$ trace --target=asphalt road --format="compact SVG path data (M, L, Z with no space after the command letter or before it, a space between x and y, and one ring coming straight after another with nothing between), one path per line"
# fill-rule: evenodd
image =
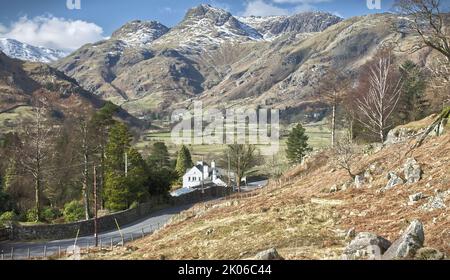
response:
M71 239L59 240L44 242L16 242L18 243L8 242L0 243L0 259L11 259L11 250L13 247L13 259L27 259L29 254L33 258L56 255L61 248L61 252L65 252L71 246L75 245L75 238ZM145 235L147 235L160 228L174 215L193 206L191 205L184 205L160 210L155 212L146 218L125 226L121 230L125 242L142 237L143 231ZM112 241L113 245L121 244L122 240L121 233L117 230L99 234L99 243L101 243L103 247L110 247ZM81 248L93 247L95 240L94 236L86 236L80 237L76 240L76 245Z
M11 252L14 259L27 259L29 255L32 258L38 258L48 256L57 255L59 251L64 252L70 247L77 246L81 248L93 247L95 243L95 236L86 236L77 238L51 241L25 242L6 242L0 243L0 259L11 259ZM184 205L160 210L153 213L148 217L122 227L120 232L116 230L99 234L99 243L104 247L110 247L112 242L113 246L123 243L121 233L125 242L140 238L144 235L148 235L152 233L156 230L164 226L172 216L177 214L184 210L188 209L193 205ZM248 186L242 187L242 191L246 192L267 186L268 180L255 182L249 183Z

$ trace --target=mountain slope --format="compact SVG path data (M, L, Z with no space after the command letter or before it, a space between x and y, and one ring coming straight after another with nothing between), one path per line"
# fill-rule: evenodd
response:
M54 109L68 116L76 116L83 110L92 112L100 108L105 104L104 100L84 89L73 79L67 76L63 73L43 63L27 62L10 58L0 51L0 116L3 123L0 123L1 132L5 132L5 128L14 129L27 114L16 114L15 110L19 108L24 112L32 108L33 104L32 100L37 97L46 97L50 100ZM119 108L116 116L120 119L128 123L133 126L138 127L142 125L140 121L130 115L123 109Z
M398 34L392 27L402 22L402 18L392 14L378 14L356 17L344 20L327 13L303 13L287 17L250 18L236 18L228 12L204 4L189 10L181 22L169 30L157 27L163 35L155 39L153 31L134 32L137 22L128 23L117 33L121 36L114 36L108 40L85 46L67 57L55 63L55 67L74 78L85 88L104 98L122 106L136 116L142 116L150 112L157 112L167 116L176 108L190 108L194 100L201 100L206 107L228 108L245 103L248 107L279 108L284 119L303 117L307 110L327 112L314 88L332 67L338 69L350 78L356 76L361 66L368 61L383 43L396 41L400 49L406 49L421 39L411 34ZM424 50L411 55L404 52L396 52L399 62L408 57L420 65L428 65L435 53ZM140 41L135 38L152 38L141 44L128 44L124 41Z
M230 260L253 258L258 252L272 248L276 248L283 258L290 260L297 259L305 260L318 259L341 259L341 255L347 244L346 235L353 227L356 233L370 232L394 242L413 219L419 219L424 225L425 247L433 247L450 256L450 249L448 242L450 238L450 174L447 169L450 158L450 135L448 131L444 136L427 138L423 146L411 151L409 141L391 145L371 154L355 154L354 167L357 173L366 174L362 186L357 187L344 170L339 170L334 164L333 156L327 150L307 159L305 163L294 168L265 188L254 193L252 197L236 197L225 200L199 204L175 217L164 228L145 238L134 242L122 249L116 249L112 252L98 252L85 255L86 259L222 259ZM414 157L423 172L419 182L400 184L387 191L380 191L388 184L387 174L393 172L404 178L405 162ZM428 125L432 117L409 126L414 127ZM423 197L413 202L410 197L421 192Z
M169 30L160 37L153 40L153 31L148 32L141 28L138 35L131 31L136 22L130 23L118 30L128 30L116 32L111 39L86 46L54 64L60 70L79 81L83 86L101 96L123 106L136 115L140 115L150 111L169 112L174 108L186 105L182 102L202 95L218 85L237 68L243 63L253 63L270 49L276 52L283 43L276 43L264 39L264 34L225 11L204 4L189 10L182 22ZM286 18L287 24L281 22L278 30L275 25L268 31L288 36L302 32L320 31L337 22L339 18L326 14L313 14L305 13L294 17ZM136 41L135 37L152 39L142 44L131 45L124 42L128 41Z
M342 18L328 13L320 12L307 12L290 16L278 16L258 17L254 16L246 17L238 17L239 20L258 31L266 39L272 39L272 40L278 36L288 33L303 33L320 32L337 23L343 20Z
M130 46L141 46L152 42L160 37L169 31L169 28L156 21L141 21L137 20L128 23L123 26L112 34L111 39L116 40L120 40L124 42Z
M62 51L42 47L38 47L23 43L13 39L0 38L0 51L1 51L10 57L23 60L34 62L38 62L49 63L57 60L67 56L67 53Z

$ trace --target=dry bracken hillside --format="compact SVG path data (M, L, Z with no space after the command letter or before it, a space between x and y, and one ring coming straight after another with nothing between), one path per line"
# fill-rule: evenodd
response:
M449 205L450 194L450 133L437 137L430 137L421 147L410 151L413 141L390 145L377 152L356 156L357 172L370 171L370 177L361 188L356 188L344 171L334 168L328 151L321 152L307 160L305 164L295 167L278 182L271 182L270 186L254 193L252 197L236 198L211 203L199 204L175 217L171 221L166 227L152 235L113 252L104 251L91 254L86 258L99 259L241 259L252 258L256 253L269 248L275 247L284 259L338 259L346 245L345 234L351 228L355 228L356 232L369 231L394 241L413 219L418 219L423 222L425 231L425 246L435 248L450 256L450 224ZM403 178L403 166L407 158L415 158L423 170L422 178L419 182L412 184L402 184L384 192L379 191L386 186L388 172L395 172ZM414 203L409 202L409 196L421 191L425 197ZM437 198L441 198L441 206L436 205ZM334 186L341 190L329 192ZM340 189L346 182L348 188Z

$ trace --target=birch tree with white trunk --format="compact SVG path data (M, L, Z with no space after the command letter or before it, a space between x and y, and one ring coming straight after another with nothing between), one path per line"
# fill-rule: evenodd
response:
M360 123L371 132L377 134L380 142L383 143L386 130L390 128L389 119L396 108L401 95L402 84L401 79L396 77L393 62L393 54L389 51L381 51L374 59L373 63L369 67L368 88L357 97L356 104L358 111L357 117Z

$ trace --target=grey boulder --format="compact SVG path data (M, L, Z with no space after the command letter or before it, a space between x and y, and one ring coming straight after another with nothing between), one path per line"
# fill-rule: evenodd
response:
M357 234L355 238L351 241L344 251L341 258L344 260L372 259L380 259L382 254L388 249L391 244L391 242L382 237L376 235L372 233L366 232L362 232Z
M395 241L387 250L382 257L383 260L388 260L409 258L413 258L418 250L423 247L424 239L425 241L423 224L418 220L414 220L403 233L400 238Z
M403 179L402 179L394 172L389 172L388 177L389 180L387 184L382 190L382 191L386 191L391 189L398 185L400 185L404 183Z
M408 158L404 165L404 175L406 180L408 184L412 184L417 182L420 181L422 174L422 170L420 166L417 161L413 158Z
M284 259L280 256L275 248L271 248L271 249L266 250L258 253L255 257L255 260L282 260Z

